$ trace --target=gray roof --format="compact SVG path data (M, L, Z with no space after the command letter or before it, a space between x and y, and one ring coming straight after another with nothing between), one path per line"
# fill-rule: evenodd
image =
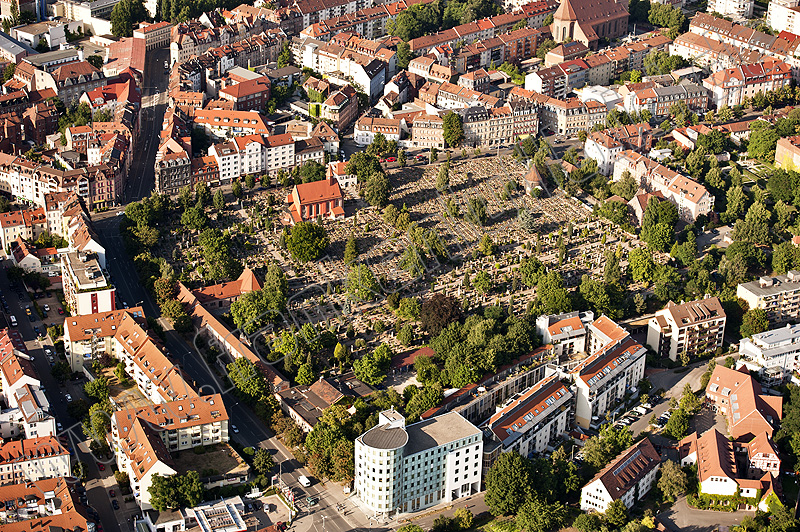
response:
M778 275L772 278L772 286L761 286L760 280L751 281L740 285L744 289L753 294L761 297L779 294L786 291L792 291L800 289L800 272L790 272L792 277L785 275Z
M405 450L404 455L408 456L432 448L445 445L472 435L482 435L481 431L457 412L449 412L433 418L410 425L406 427L409 437L409 442Z
M362 443L370 447L380 449L396 449L402 447L407 443L409 436L405 429L398 427L389 427L385 425L374 427L361 436Z
M29 54L34 55L38 53L32 48L23 42L21 42L13 38L9 35L0 31L0 48L7 51L12 54L16 55L24 51Z
M63 50L57 50L43 53L25 58L36 67L42 67L45 65L55 61L59 61L67 58L74 57L77 61L78 55L78 51L74 49L67 49Z

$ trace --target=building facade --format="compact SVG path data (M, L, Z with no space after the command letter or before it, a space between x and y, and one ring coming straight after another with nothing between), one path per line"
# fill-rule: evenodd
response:
M772 277L762 276L757 280L739 284L737 288L737 297L746 301L751 309L759 308L764 310L771 325L797 321L800 314L800 277L800 271L791 270L785 275L780 275Z
M722 347L726 321L726 315L718 298L713 297L680 304L669 302L665 308L657 312L649 321L647 339L648 345L662 357L667 357L675 361L687 354L691 359Z
M405 425L405 418L394 410L380 412L378 424L355 440L355 492L366 507L375 514L406 513L415 512L445 502L450 502L479 492L481 483L483 440L481 431L454 411L410 425Z
M583 511L604 513L612 502L621 499L627 508L632 508L636 502L644 498L656 482L656 478L661 464L661 457L647 437L624 451L607 465L587 484L581 489L581 501L580 506Z
M65 299L72 314L82 315L115 310L115 287L106 279L96 255L82 252L70 252L62 255L62 281Z

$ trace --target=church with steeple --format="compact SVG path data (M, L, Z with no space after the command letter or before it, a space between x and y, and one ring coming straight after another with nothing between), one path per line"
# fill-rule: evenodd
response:
M594 51L598 48L600 39L611 39L626 35L628 28L628 20L629 16L627 0L561 0L560 4L554 15L554 21L550 28L555 42L579 41Z

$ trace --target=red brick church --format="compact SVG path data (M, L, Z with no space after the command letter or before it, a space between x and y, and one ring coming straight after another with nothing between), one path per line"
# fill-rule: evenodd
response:
M593 50L597 50L600 38L611 39L627 34L629 13L627 8L628 0L562 0L554 15L554 21L550 28L555 42L577 41L582 43Z

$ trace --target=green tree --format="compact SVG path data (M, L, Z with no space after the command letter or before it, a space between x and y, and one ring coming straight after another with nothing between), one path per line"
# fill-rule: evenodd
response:
M752 243L756 245L767 245L769 242L769 227L770 213L762 202L754 202L747 211L744 220L738 220L735 225L733 235L734 239Z
M485 256L490 256L494 255L497 251L497 247L489 234L484 234L478 246L478 251Z
M558 314L572 311L572 305L568 290L564 287L564 283L561 274L555 271L550 271L546 275L541 276L537 284L536 294L537 294L536 307L538 314Z
M403 345L407 347L413 345L415 339L415 335L413 326L408 322L400 331L397 336L398 341Z
M82 429L85 434L96 442L105 446L106 438L111 428L111 420L112 408L108 401L103 401L91 405L87 417L83 420Z
M443 121L443 136L447 146L452 148L456 148L460 145L464 138L463 122L461 116L457 113L451 111L445 115Z
M673 411L672 415L669 419L662 432L666 435L675 439L679 440L686 436L689 428L689 415L683 408L679 408Z
M598 514L593 513L589 514L582 513L578 515L573 523L573 527L577 529L580 532L595 532L601 529L601 520Z
M142 0L122 0L115 6L110 15L112 34L117 37L131 37L133 34L133 28L137 27L139 22L145 21L148 17L148 13L144 6Z
M549 503L539 497L535 497L528 501L519 508L516 518L516 525L519 530L525 532L544 532L556 528L560 528L566 519L567 511L563 503L559 502Z
M477 273L475 277L472 281L472 284L476 291L481 294L486 294L490 292L494 284L494 283L490 275L486 271L482 270Z
M181 217L181 222L184 227L190 230L199 231L203 230L206 227L208 219L204 211L201 207L196 206L194 207L190 207L184 211Z
M627 427L623 427L617 428L610 425L605 425L601 430L599 435L591 438L587 441L584 447L585 462L595 470L600 470L610 461L621 452L631 446L633 442L632 434Z
M267 475L275 466L272 456L268 450L263 448L258 448L253 458L253 466L257 473L261 475Z
M410 44L406 40L397 44L397 66L401 69L407 69L410 61L413 57L413 55L410 49Z
M609 504L605 512L605 519L607 523L615 528L621 528L628 522L628 516L627 507L622 499L617 499Z
M355 264L350 267L347 280L347 288L348 296L352 299L362 301L372 301L380 292L380 288L372 272L366 264Z
M288 42L284 42L282 50L278 58L278 68L283 68L290 65L294 62L292 53Z
M243 195L243 191L241 183L238 179L233 181L232 186L232 193L237 199L241 199Z
M316 379L312 368L311 364L306 363L301 365L298 369L296 380L297 384L309 386L314 383Z
M656 265L652 258L652 253L643 248L636 248L630 252L628 259L629 265L628 272L633 280L637 282L652 282L654 278L656 270Z
M104 62L103 57L99 55L91 55L86 58L86 59L90 64L99 70L101 70Z
M360 193L363 199L371 205L381 207L385 206L388 202L389 196L389 182L383 171L371 173L363 183L361 187Z
M526 502L531 499L536 482L532 475L530 462L514 451L501 454L486 474L486 483L485 501L493 515L515 515Z
M389 347L383 344L372 353L367 353L360 358L354 361L353 366L356 377L360 380L372 386L380 384L386 377L386 371L388 368L393 354Z
M357 260L359 253L357 240L355 236L351 235L348 239L345 246L344 255L344 260L345 264L352 264Z
M246 397L254 401L259 401L267 394L267 386L263 374L256 368L254 364L244 357L240 357L227 365L228 377L236 389Z
M225 199L224 194L220 188L215 193L213 197L213 205L218 211L222 211L225 207Z
M307 262L318 259L329 244L329 238L324 227L312 222L300 222L292 227L289 237L287 241L287 246L293 258L301 262Z
M687 475L677 463L671 460L668 460L662 464L660 471L660 477L657 485L665 500L672 502L685 493L687 489L688 485Z
M443 193L447 191L450 186L449 171L449 162L446 162L440 167L436 182L436 188L439 192Z
M739 331L742 338L747 338L755 334L766 331L770 325L765 311L760 308L755 308L753 309L749 309L743 316L741 325Z
M88 382L84 386L84 391L88 397L92 398L97 402L101 402L107 400L109 396L109 388L107 378L102 376Z

